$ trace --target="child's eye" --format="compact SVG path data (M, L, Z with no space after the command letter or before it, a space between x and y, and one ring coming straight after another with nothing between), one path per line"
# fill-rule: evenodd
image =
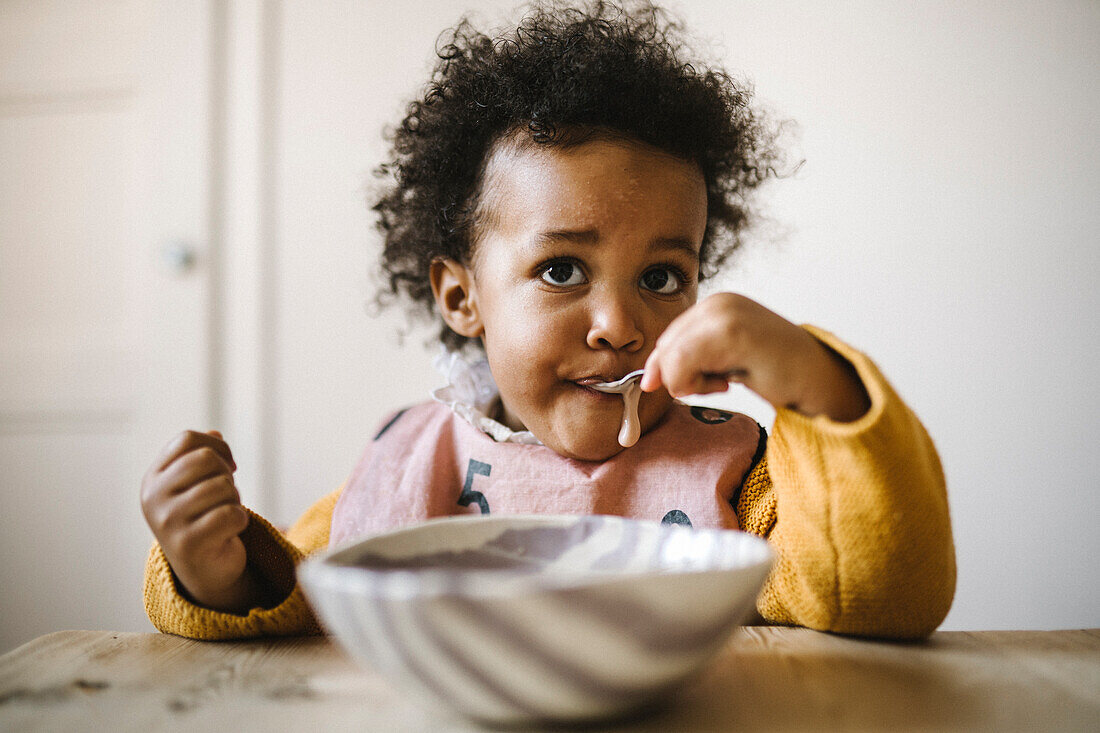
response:
M543 281L549 284L557 286L571 286L581 284L585 282L585 277L579 266L570 262L559 261L550 264L544 268L540 276Z
M678 292L683 286L683 279L676 271L667 267L658 267L646 271L641 278L641 284L646 289L659 294L666 294L670 295Z

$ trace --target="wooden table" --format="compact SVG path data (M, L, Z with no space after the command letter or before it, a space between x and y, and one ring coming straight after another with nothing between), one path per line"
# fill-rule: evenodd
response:
M852 730L1100 730L1100 630L1037 632L942 632L919 644L905 644L849 639L802 629L748 627L737 633L705 673L662 710L610 728L615 731ZM359 670L326 638L308 638L227 643L193 641L167 635L66 630L43 636L0 658L0 731L143 731L201 730L326 731L472 731L476 725L426 712L410 704L379 675Z

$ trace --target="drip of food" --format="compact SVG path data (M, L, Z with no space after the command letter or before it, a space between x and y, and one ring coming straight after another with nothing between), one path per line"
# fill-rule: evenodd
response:
M639 382L645 370L636 370L613 382L605 382L594 384L592 388L602 392L623 395L624 409L622 422L617 441L624 447L631 447L639 440L641 429L638 408L641 393Z

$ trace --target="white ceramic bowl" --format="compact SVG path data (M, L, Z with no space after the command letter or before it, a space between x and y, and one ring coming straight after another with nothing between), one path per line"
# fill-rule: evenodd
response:
M469 516L435 520L335 549L300 564L299 578L322 623L350 654L422 701L497 725L537 721L586 721L621 715L655 702L701 667L749 613L775 556L764 540L740 531L695 529L609 516Z

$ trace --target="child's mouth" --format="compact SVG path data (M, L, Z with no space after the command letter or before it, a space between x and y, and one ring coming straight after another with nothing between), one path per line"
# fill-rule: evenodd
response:
M603 389L596 389L596 385L605 385L616 380L607 378L601 375L573 381L589 396L619 403L622 407L622 417L620 429L618 435L618 441L625 449L634 445L640 437L639 406L640 390L636 380L628 384L624 392L610 392Z
M604 397L618 397L615 395L601 392L593 388L592 385L599 383L604 380L596 378L580 380L573 380L571 384L575 385L587 393L592 395Z
M576 383L582 386L590 386L590 385L608 381L608 379L601 375L597 375L586 377L581 379L573 380Z
M570 380L569 383L580 389L587 396L604 400L621 400L620 395L606 393L595 389L592 385L598 384L607 380L599 376L594 377L589 377L578 380Z
M623 374L615 375L610 375L598 374L571 381L583 387L590 387L597 384L605 384L619 381L623 376Z

